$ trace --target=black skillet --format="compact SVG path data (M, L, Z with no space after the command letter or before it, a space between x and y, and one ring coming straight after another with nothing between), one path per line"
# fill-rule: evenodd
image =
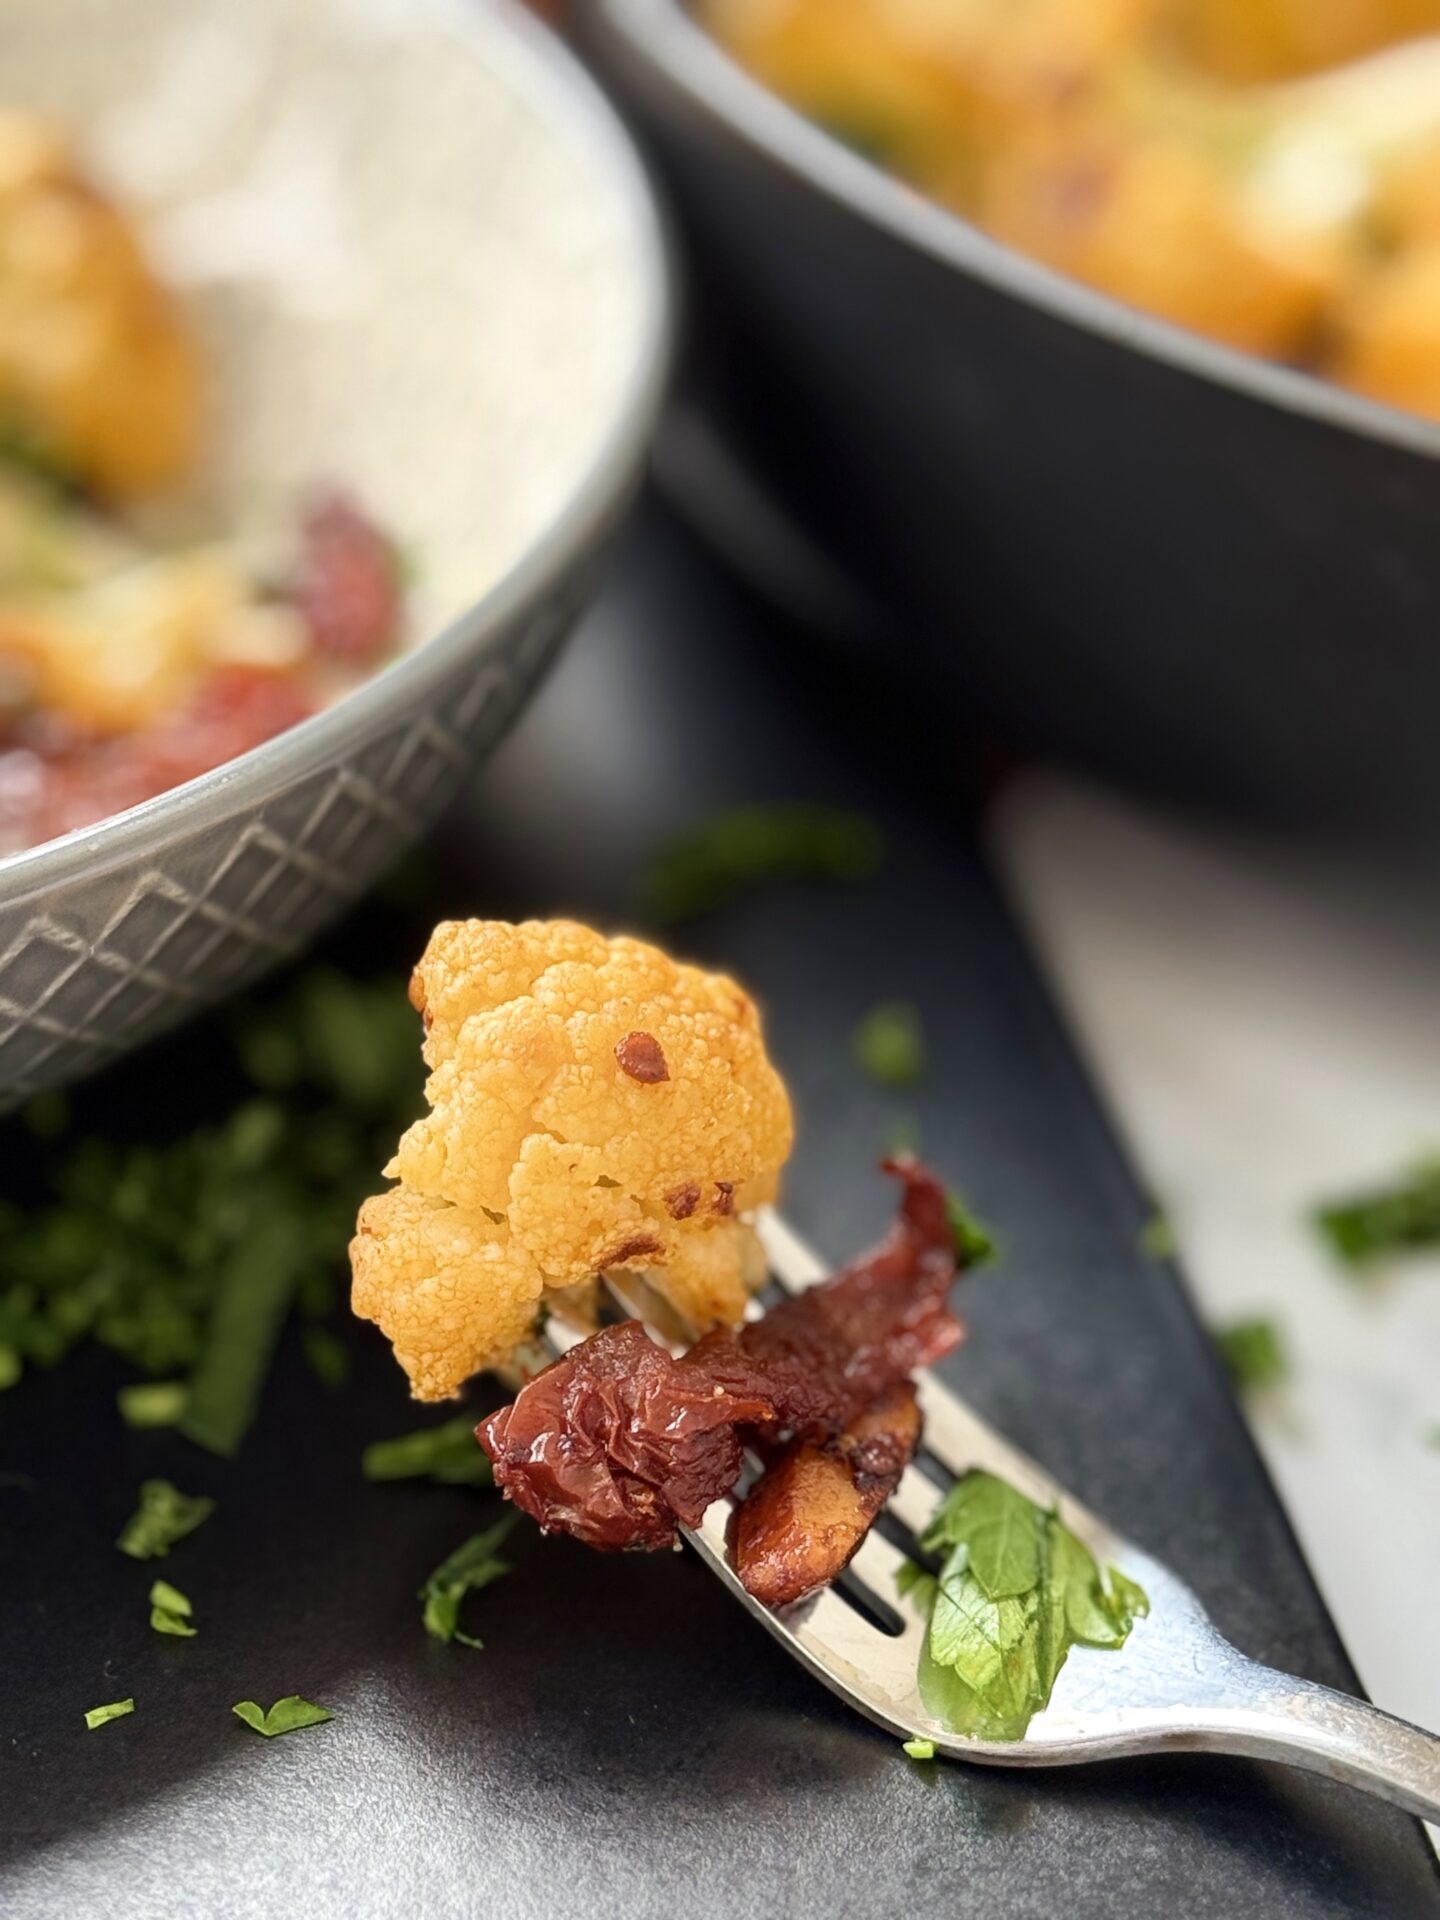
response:
M694 425L673 465L700 517L761 553L777 529L821 559L830 603L867 599L884 613L858 627L952 692L959 717L1159 790L1327 828L1429 831L1440 817L1440 428L1149 319L1017 255L857 157L750 80L673 0L595 0L580 9L581 39L646 140L670 190L693 277L692 382L701 397L705 441L725 459L696 462Z

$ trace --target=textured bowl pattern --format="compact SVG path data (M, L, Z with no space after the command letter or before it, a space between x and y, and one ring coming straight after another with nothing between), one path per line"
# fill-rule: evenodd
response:
M246 0L12 0L0 57L0 98L42 105L83 131L85 146L147 213L151 243L189 299L215 368L211 453L172 517L264 530L314 480L350 483L419 562L407 652L336 706L260 749L140 808L0 864L0 1110L91 1071L293 955L430 825L532 690L585 599L606 542L639 477L668 358L665 264L647 188L623 132L578 69L529 19L503 5L432 0Z
M354 746L341 760L301 773L221 822L166 834L149 857L121 864L109 875L83 874L71 884L0 904L0 1100L6 1106L92 1071L292 955L423 832L469 770L499 737L562 637L583 597L584 573L489 643L483 662L440 683L432 698Z

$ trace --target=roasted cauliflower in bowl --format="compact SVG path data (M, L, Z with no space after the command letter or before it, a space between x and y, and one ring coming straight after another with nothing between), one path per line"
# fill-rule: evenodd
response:
M130 218L88 175L60 127L30 112L0 109L0 437L108 497L129 497L181 475L196 451L201 425L202 381L198 345L179 304L151 269Z

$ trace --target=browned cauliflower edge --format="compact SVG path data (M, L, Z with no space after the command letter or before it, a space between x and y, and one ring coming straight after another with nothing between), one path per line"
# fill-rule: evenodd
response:
M399 1184L363 1204L351 1251L354 1310L382 1326L420 1399L449 1397L475 1371L505 1362L532 1329L546 1291L571 1286L606 1268L642 1269L685 1315L703 1325L737 1321L760 1268L748 1210L773 1195L793 1134L789 1098L766 1053L756 1005L733 980L674 960L654 946L626 936L608 938L576 923L463 921L437 926L411 981L411 997L424 1022L428 1112L407 1130L387 1171Z

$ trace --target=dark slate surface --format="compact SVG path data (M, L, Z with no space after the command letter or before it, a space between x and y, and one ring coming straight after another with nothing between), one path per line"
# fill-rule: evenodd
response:
M1419 1916L1440 1912L1435 1869L1416 1825L1337 1786L1249 1763L1189 1758L1041 1776L916 1766L806 1678L687 1556L607 1560L517 1535L514 1577L479 1598L483 1653L426 1641L412 1595L423 1574L493 1509L493 1495L365 1485L355 1467L363 1442L413 1424L396 1371L369 1330L355 1329L351 1385L322 1394L287 1345L259 1425L237 1463L215 1463L171 1436L126 1434L113 1415L114 1369L94 1355L0 1402L0 1905L7 1920L114 1913L135 1920L265 1915L773 1915L817 1920L939 1912L989 1916ZM881 1224L887 1195L864 1170L898 1123L919 1124L926 1150L1005 1234L1007 1262L969 1291L973 1338L952 1373L981 1409L1194 1584L1245 1651L1341 1687L1355 1681L1211 1357L1172 1276L1135 1252L1145 1207L954 804L947 725L898 721L869 691L797 671L774 629L654 514L630 543L613 589L450 833L442 903L450 911L583 910L619 918L629 873L661 832L724 798L857 795L886 821L894 848L884 875L860 889L789 888L696 924L685 944L744 973L761 994L803 1121L788 1207L803 1230L837 1256ZM222 1511L163 1566L194 1597L203 1632L194 1642L161 1641L145 1624L151 1569L110 1546L144 1474L217 1493ZM915 999L931 1032L932 1076L903 1106L858 1079L847 1056L852 1021L879 996ZM334 1724L267 1744L232 1719L232 1701L294 1691L336 1708ZM197 1054L184 1039L127 1071L112 1104L161 1102ZM133 1691L137 1715L89 1735L82 1710Z

